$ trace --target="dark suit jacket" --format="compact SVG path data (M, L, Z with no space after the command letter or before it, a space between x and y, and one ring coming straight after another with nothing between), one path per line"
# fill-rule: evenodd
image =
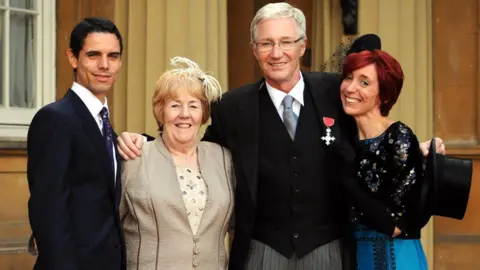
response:
M38 257L34 269L57 270L83 269L87 270L102 269L110 269L115 270L124 269L123 239L118 210L121 194L120 165L121 163L117 155L117 177L114 183L114 176L104 139L95 120L83 102L73 91L69 90L62 99L44 107L35 115L28 133L28 159L27 176L31 195L28 203L30 224L38 247Z
M258 115L259 111L258 104L259 90L264 81L262 80L256 83L244 86L240 88L231 90L224 94L221 100L213 104L211 113L212 121L203 139L217 143L230 149L232 154L237 181L235 199L235 235L232 248L229 269L234 270L243 269L248 253L250 242L252 238L252 228L255 221L255 210L257 198L262 194L257 194L258 162ZM311 90L314 104L320 119L324 117L330 117L335 119L335 129L332 128L332 135L336 137L336 142L352 139L356 131L352 118L346 116L341 105L339 92L341 80L339 74L320 73L302 73L306 85ZM330 171L335 172L341 171L342 164L328 163L318 165ZM353 258L351 252L346 252L344 263L346 269L355 266L351 263ZM346 207L339 205L339 211L345 211L345 232L348 224ZM345 251L351 250L346 246ZM340 202L345 200L338 198Z

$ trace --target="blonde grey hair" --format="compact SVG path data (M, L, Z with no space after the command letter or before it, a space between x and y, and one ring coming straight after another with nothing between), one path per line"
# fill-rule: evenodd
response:
M207 72L202 71L202 70L197 63L187 58L183 57L176 56L170 60L171 64L175 69L170 70L171 74L180 78L189 80L193 83L198 80L200 80L208 102L211 102L216 99L221 97L222 93L222 89L220 84L216 78L215 78Z
M251 37L251 41L255 42L256 40L257 25L263 20L268 19L287 18L291 18L295 21L297 28L298 37L306 37L306 21L304 13L300 9L296 8L289 4L285 2L281 2L277 3L271 3L264 6L260 9L257 12L251 23L250 31Z
M179 90L183 87L193 96L197 98L201 101L203 110L202 124L204 124L208 121L210 114L210 103L215 100L221 98L222 90L220 83L211 75L201 69L197 63L187 58L177 56L169 60L173 68L163 73L157 81L155 87L155 89L152 100L152 104L154 115L161 131L163 127L163 113L164 107L167 101L177 97Z

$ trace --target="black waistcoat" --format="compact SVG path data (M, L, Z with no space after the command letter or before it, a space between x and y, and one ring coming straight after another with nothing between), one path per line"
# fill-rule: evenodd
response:
M298 257L302 257L322 245L338 238L340 234L338 211L334 201L331 183L327 178L324 159L328 158L325 154L326 149L321 138L324 134L324 128L313 102L309 89L305 87L304 96L304 105L300 112L294 142L290 137L265 87L259 91L259 171L256 216L253 231L254 238L268 245L283 255L289 258L294 252Z

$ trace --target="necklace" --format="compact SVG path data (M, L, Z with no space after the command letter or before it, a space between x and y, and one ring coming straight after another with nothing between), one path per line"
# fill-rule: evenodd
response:
M174 160L175 165L179 166L196 167L198 166L196 158L192 159L194 157L196 157L196 146L194 146L192 150L187 151L187 154L179 153L175 151L172 150L175 148L169 147L169 144L165 141L163 137L162 136L162 140L169 153L171 154Z
M196 151L193 151L189 154L179 154L171 152L172 154L173 155L180 158L184 161L188 163L190 163L191 158L195 155Z
M182 155L174 153L172 153L175 165L181 167L196 168L198 167L198 163L196 157L196 151L192 151L192 153L186 155Z

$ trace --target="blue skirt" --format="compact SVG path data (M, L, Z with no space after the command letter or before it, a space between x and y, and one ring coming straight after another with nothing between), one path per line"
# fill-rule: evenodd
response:
M362 270L427 270L428 266L425 255L420 240L416 239L407 239L393 238L361 225L356 225L354 234L357 244L357 269Z

